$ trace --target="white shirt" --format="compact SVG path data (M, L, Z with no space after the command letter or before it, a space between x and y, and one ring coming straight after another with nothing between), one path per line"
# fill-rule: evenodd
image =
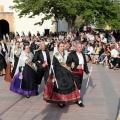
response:
M84 59L82 53L78 54L79 53L76 53L78 57L79 61L79 64L82 64L82 69L84 69Z
M113 35L111 41L114 42L115 42L115 37L114 39Z
M116 49L112 49L111 52L111 57L112 57L116 58L119 54L117 50Z
M47 65L48 65L47 60L47 56L45 51L42 51L43 56L44 60L44 62L45 60Z
M61 40L65 39L64 38L64 36L60 35L59 38Z
M2 54L1 51L2 51L2 47L0 45L0 54Z
M90 34L88 34L90 33L86 34L87 40L90 40Z
M2 44L2 48L4 52L6 52L5 48L4 43L0 43Z
M119 49L119 46L116 42L116 48Z
M94 41L95 37L92 35L90 35L90 39L89 37L90 41Z
M105 38L101 40L103 43L107 43L107 38Z
M93 53L94 50L92 46L91 46L86 49L90 52L87 53L89 54Z
M68 55L69 55L69 53L66 49L64 52L64 59L65 63L66 63Z
M100 34L100 38L102 39L104 37L103 34Z

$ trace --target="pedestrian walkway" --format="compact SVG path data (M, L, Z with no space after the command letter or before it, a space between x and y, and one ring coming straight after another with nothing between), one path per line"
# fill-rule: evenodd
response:
M0 120L115 120L117 116L119 108L120 88L120 70L117 71L113 70L108 70L110 69L103 67L98 66L100 65L95 65L89 64L89 69L92 65L93 68L92 77L90 80L88 88L86 88L87 78L86 74L85 76L84 74L84 78L82 90L82 95L85 106L84 108L80 108L77 104L69 105L62 109L57 106L56 104L52 104L46 103L43 99L43 94L42 92L44 85L42 82L41 93L39 96L33 96L29 98L29 99L23 96L13 93L9 90L10 83L6 83L3 79L3 77L0 77Z

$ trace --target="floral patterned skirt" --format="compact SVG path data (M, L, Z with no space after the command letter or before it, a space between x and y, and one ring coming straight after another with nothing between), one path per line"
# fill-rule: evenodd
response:
M55 103L59 104L57 103L68 104L77 102L80 98L80 94L75 83L75 90L68 94L64 94L56 93L53 88L54 88L53 76L51 74L48 78L47 82L44 89L44 90L43 98L46 102Z

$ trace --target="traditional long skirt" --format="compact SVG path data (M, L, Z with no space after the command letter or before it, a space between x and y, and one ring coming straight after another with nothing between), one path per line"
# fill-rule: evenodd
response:
M47 102L54 103L59 103L66 104L73 103L77 102L80 98L80 94L78 90L76 84L75 87L75 91L74 89L71 93L65 94L59 93L54 90L54 87L55 83L53 81L53 77L54 76L50 75L47 81L44 91L43 99Z
M36 94L37 90L37 86L36 81L37 77L36 79L36 71L33 70L29 65L25 65L25 67L23 71L23 79L20 79L20 73L16 74L13 78L12 82L10 86L10 90L13 92L24 95L27 95L25 96L30 95L28 96Z
M11 70L11 64L10 61L7 65L6 72L4 79L6 82L11 82L12 81Z
M6 65L7 67L5 59L0 53L0 75L5 75Z
M15 60L13 69L11 75L12 73L12 78L14 76L17 66L19 58L15 55L14 56L14 60Z

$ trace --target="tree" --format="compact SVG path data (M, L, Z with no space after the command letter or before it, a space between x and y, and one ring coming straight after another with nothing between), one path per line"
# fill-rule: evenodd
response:
M112 28L119 28L120 20L120 11L119 13L120 6L118 4L117 5L115 1L113 2L112 2L109 0L82 0L84 1L83 4L83 9L80 13L81 18L84 20L84 24L87 25L91 24L90 23L94 24L98 27L102 29L103 27L104 29L106 25L110 26Z
M15 3L14 6L11 6L12 9L18 10L20 18L21 17L28 15L30 19L31 18L37 15L44 14L46 15L39 21L35 24L39 24L42 25L45 19L46 20L51 19L53 16L57 22L58 19L63 19L63 18L68 22L69 28L70 29L74 29L76 18L77 20L79 15L82 21L84 21L84 24L88 24L96 22L98 24L102 22L103 23L109 23L110 25L114 25L109 22L115 18L116 20L118 17L118 15L116 14L118 6L114 2L110 2L110 0L14 0L13 2ZM114 19L113 23L115 21ZM95 17L95 21L94 20Z
M82 25L83 27L85 23L84 18L83 20L81 16L77 16L75 22L74 27L77 29L79 29Z
M53 16L55 19L56 20L61 19L66 18L64 19L68 22L70 29L74 24L74 22L76 18L77 13L77 9L75 8L73 4L74 4L74 0L14 0L15 5L10 8L18 10L20 18L21 17L28 15L30 19L36 15L45 14L45 16L40 20L42 21L37 21L39 22L35 24L39 24L42 25L45 19L46 20L51 19Z
M113 15L113 20L112 18L109 22L108 20L109 27L110 25L112 30L113 30L117 29L115 30L120 30L120 4L119 0L113 0L113 2L115 6L115 10L114 10L116 14L115 18Z
M103 8L102 13L100 10L100 16L99 13L96 17L95 15L96 19L96 24L95 25L99 28L105 28L106 26L110 26L112 30L113 29L119 29L120 23L120 6L114 1L112 2L106 2L103 4L101 5L103 6L102 10Z

